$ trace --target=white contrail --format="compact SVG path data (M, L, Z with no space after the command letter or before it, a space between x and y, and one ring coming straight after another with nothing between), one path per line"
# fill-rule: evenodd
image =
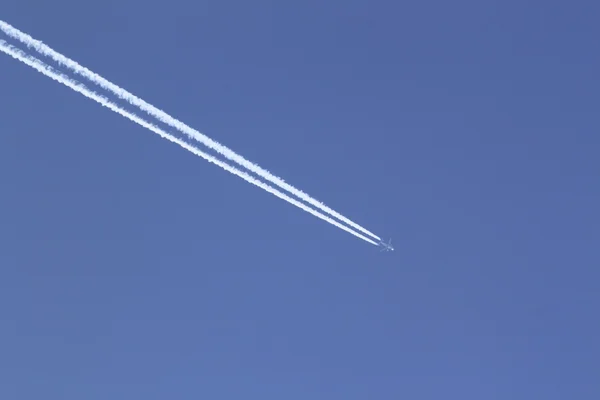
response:
M315 199L259 166L239 155L232 150L190 127L161 110L155 107L72 60L56 51L42 42L33 38L29 35L20 31L4 21L0 20L0 29L9 36L20 41L29 47L48 57L78 74L134 105L160 121L173 127L192 138L202 143L230 160L235 162L294 195L362 232L380 241L381 238Z
M35 69L50 78L59 82L121 115L142 126L156 133L162 137L211 162L251 183L300 208L374 245L378 245L374 241L358 233L296 200L280 192L276 189L254 178L248 174L208 154L169 134L152 124L133 114L126 111L102 96L90 90L78 82L66 76L55 71L49 66L37 59L8 44L4 40L0 40L0 50L18 60Z

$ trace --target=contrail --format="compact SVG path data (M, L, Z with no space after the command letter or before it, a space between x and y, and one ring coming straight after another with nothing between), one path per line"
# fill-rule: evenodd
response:
M122 99L139 108L155 118L175 128L181 132L196 140L232 161L242 166L283 189L362 232L380 241L381 238L315 199L259 166L239 155L232 150L174 118L165 112L155 107L72 60L51 48L42 42L33 38L29 35L20 31L4 21L0 20L0 29L7 35L20 41L29 47L50 58L61 65L65 66L72 71L88 79L103 88L113 93Z
M0 38L0 51L1 51L35 69L39 72L52 79L57 81L119 114L144 127L156 133L165 139L177 144L189 151L219 166L229 172L240 177L248 182L257 186L319 218L320 218L374 245L379 245L370 239L309 207L302 203L280 192L276 189L254 178L245 172L238 169L208 154L169 134L152 124L134 114L130 113L111 102L106 98L90 90L78 82L60 73L53 70L50 66L12 46Z

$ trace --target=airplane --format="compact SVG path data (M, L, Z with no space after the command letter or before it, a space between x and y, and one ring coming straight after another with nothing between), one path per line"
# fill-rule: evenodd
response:
M380 251L394 251L394 249L391 244L391 237L388 243L387 243L383 241L380 241L379 244L382 248Z

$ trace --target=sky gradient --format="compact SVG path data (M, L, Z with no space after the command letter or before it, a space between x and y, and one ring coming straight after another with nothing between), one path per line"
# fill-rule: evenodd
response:
M269 170L382 237L392 237L396 251L387 254L220 169L0 53L0 179L3 185L0 206L0 398L12 399L316 399L590 399L599 397L600 277L600 172L598 124L600 52L596 52L600 6L596 2L518 1L397 2L385 1L306 2L243 1L167 2L128 0L91 4L73 1L5 0L0 18Z

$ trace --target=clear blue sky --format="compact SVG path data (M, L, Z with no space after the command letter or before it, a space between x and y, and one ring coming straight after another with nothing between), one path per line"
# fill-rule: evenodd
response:
M227 173L6 56L0 54L0 266L0 398L35 400L222 399L226 400L387 399L600 399L600 293L599 74L600 4L596 1L288 1L80 1L2 0L1 18L279 175L383 237L392 237L397 251L387 254Z

